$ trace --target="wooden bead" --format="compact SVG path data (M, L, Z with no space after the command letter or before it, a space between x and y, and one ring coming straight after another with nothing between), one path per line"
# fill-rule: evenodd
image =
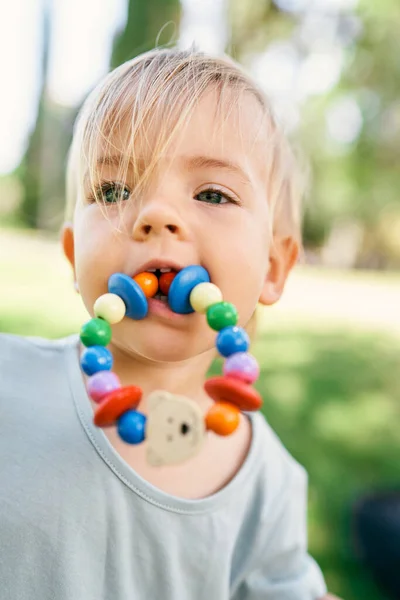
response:
M205 313L208 309L208 308L214 304L221 302L223 298L221 290L214 284L206 282L197 285L192 291L190 295L190 303L192 307L196 312L201 313Z
M92 346L85 349L82 353L80 359L81 368L87 375L91 376L100 371L111 370L113 363L113 357L109 349L103 346Z
M235 431L239 425L240 421L240 410L235 406L227 402L216 402L208 412L205 418L206 426L207 430L211 430L218 435L225 436L229 435Z
M82 326L80 334L80 339L83 345L87 347L98 346L107 346L111 340L112 334L111 328L108 322L99 318L93 318Z
M251 386L238 379L222 376L217 376L209 379L204 383L204 388L207 393L213 400L217 402L221 401L233 404L243 411L258 411L262 404L262 399L259 393Z
M225 357L228 357L237 352L245 352L248 350L250 343L250 339L248 333L243 328L235 326L228 326L219 331L216 340L216 347L220 354Z
M99 427L113 426L121 415L128 410L136 408L140 401L142 396L142 389L136 386L126 386L117 389L109 393L98 406L94 414L94 424Z
M258 379L260 370L256 359L250 354L246 352L237 352L226 359L223 369L224 375L233 378L239 379L248 384L252 384Z
M126 308L126 316L135 320L140 320L146 317L148 313L148 301L142 289L136 281L124 274L120 273L115 273L109 278L108 285L108 291L121 297L125 304Z
M155 296L158 290L158 280L157 276L153 273L149 272L140 273L133 277L133 279L140 287L144 293L147 298L151 298Z
M121 387L121 383L116 373L106 370L102 370L89 377L87 384L87 390L89 395L94 402L99 403L111 392Z
M177 273L170 287L168 295L168 303L172 311L181 314L189 314L194 312L189 300L192 290L201 283L210 282L210 278L208 273L201 265L192 265L187 267L186 267Z
M177 273L173 271L169 271L171 272L162 273L159 279L159 288L163 295L168 295L169 290L172 283L177 274Z
M142 443L145 439L145 431L147 419L145 415L134 410L128 410L119 417L117 425L118 433L122 440L126 443L134 445Z
M207 321L210 327L215 330L219 331L227 327L232 327L236 325L238 318L238 314L236 308L232 303L226 302L220 302L209 307L207 311Z
M121 297L115 294L107 293L97 299L94 305L94 314L98 317L103 319L111 324L115 324L123 320L126 312L126 307Z

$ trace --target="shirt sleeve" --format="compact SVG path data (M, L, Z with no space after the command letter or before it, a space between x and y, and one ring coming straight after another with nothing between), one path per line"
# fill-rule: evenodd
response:
M307 476L303 468L293 461L284 488L277 497L275 503L276 509L268 511L260 524L261 532L261 544L252 568L240 584L232 597L232 600L316 600L322 598L327 592L323 576L317 564L307 552Z

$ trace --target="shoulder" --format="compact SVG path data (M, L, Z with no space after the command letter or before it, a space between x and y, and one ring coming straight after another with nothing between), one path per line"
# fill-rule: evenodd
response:
M10 360L25 356L34 357L40 357L44 355L59 354L63 352L69 343L73 343L75 336L70 336L66 338L53 340L39 337L27 337L10 334L4 334L0 333L0 360Z
M307 474L304 468L292 457L276 434L261 413L253 413L249 418L252 428L252 438L249 451L239 474L242 500L241 505L242 509L241 520L247 525L247 529L257 538L268 537L268 533L282 517L285 512L292 511L294 506L300 521L304 521L306 513Z
M307 472L288 451L262 414L258 413L252 416L253 434L253 443L252 448L254 464L258 467L253 469L254 487L263 497L263 505L270 515L272 507L280 507L291 494L298 497L306 495L307 485Z
M235 574L237 586L250 573L261 569L266 580L256 583L257 589L275 577L279 578L279 569L282 573L282 581L286 579L291 567L288 561L296 562L296 556L304 556L306 552L306 515L307 475L305 470L290 454L261 413L250 416L253 432L250 450L245 464L247 480L243 492L245 499L244 511L241 517L241 529L237 541L236 552L246 557L244 568L240 566ZM264 592L270 591L274 595L274 589L267 587Z
M4 395L13 395L18 392L27 392L39 381L45 381L51 379L53 375L62 370L66 351L74 342L75 336L54 340L37 337L26 337L9 334L0 334L0 379L2 383L0 391L0 397Z

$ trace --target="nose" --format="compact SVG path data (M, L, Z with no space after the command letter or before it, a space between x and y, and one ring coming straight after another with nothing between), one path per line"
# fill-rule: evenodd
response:
M167 200L160 200L147 203L141 209L133 226L132 236L137 241L145 241L151 237L156 236L173 236L177 239L184 241L189 237L188 227L184 220L175 208L170 205Z

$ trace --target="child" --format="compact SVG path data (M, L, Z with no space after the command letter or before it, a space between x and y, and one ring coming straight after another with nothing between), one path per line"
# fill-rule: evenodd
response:
M0 567L1 600L298 600L315 600L327 593L322 575L306 550L306 473L284 449L261 415L241 416L239 428L228 438L208 433L199 454L181 464L157 467L146 462L146 443L131 446L120 439L115 426L99 429L93 423L94 401L89 398L79 360L81 348L78 335L55 341L0 335L1 458L0 535L3 545ZM236 64L229 59L208 57L196 52L159 50L134 58L110 73L88 97L77 123L69 159L67 220L62 233L63 249L73 269L76 285L91 316L96 299L105 293L110 275L120 272L130 277L147 269L180 270L190 265L204 265L212 281L238 309L241 325L250 327L258 301L269 306L278 300L297 257L299 241L299 203L290 152L273 119L264 96ZM204 415L214 403L202 388L214 353L215 336L201 314L175 315L162 299L149 302L149 315L141 320L126 318L112 327L113 369L123 385L139 386L144 392L138 410L147 415L147 396L157 388L192 398Z

